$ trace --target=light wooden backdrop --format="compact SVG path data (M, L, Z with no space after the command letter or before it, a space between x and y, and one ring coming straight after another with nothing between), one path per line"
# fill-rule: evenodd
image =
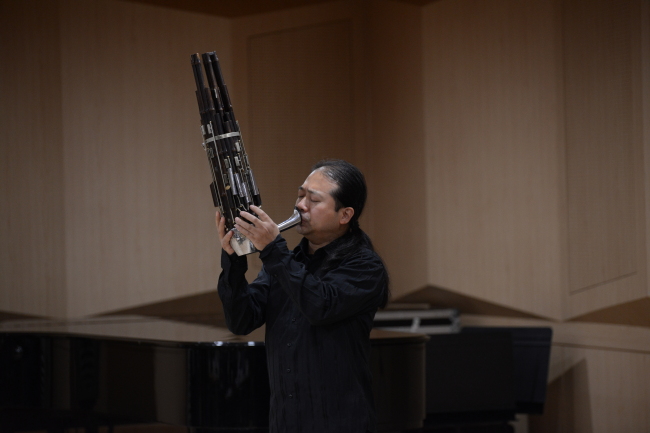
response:
M65 0L54 2L2 1L3 39L2 157L3 173L2 285L0 311L60 317L79 317L209 290L216 286L218 241L214 230L207 165L200 144L199 122L189 58L191 53L217 49L224 60L225 74L231 77L230 24L225 19L123 2L103 0L92 2Z
M428 284L429 259L427 238L431 228L429 224L430 215L427 200L426 168L423 107L422 21L420 8L395 2L386 1L373 3L367 14L368 28L366 46L367 65L366 76L370 77L368 94L370 117L368 128L367 158L370 169L369 187L373 221L372 234L373 241L388 265L392 284L392 295L395 300L403 294L423 287Z
M66 307L64 215L63 141L61 119L61 68L59 36L58 3L33 1L16 2L2 1L0 5L0 227L0 314L27 315L64 316Z
M555 328L547 415L529 420L531 431L649 431L650 398L642 384L650 382L650 293L647 282L650 140L650 8L646 0L618 2L575 0L441 0L422 6L389 0L341 0L232 19L116 0L1 1L0 194L0 315L87 316L164 302L168 311L193 295L212 300L219 268L207 166L202 150L189 54L215 49L220 55L268 213L279 222L290 215L296 191L314 161L324 157L347 158L365 170L371 192L363 223L386 261L392 277L394 300L426 301L435 306L462 306L465 312L533 316L541 320L464 315L465 324L518 326L543 325ZM260 263L251 258L251 277ZM593 325L579 320L613 323Z
M557 5L552 2L496 0L488 2L439 2L426 7L423 17L424 32L425 110L429 220L429 283L547 317L562 317L560 291L563 285L566 259L563 247L564 180L562 163L563 106Z
M64 151L66 269L68 300L67 316L73 317L103 312L208 290L216 286L218 241L213 225L214 219L208 186L210 179L206 158L200 144L202 140L189 54L216 50L223 61L227 78L231 76L230 23L224 19L123 2L103 1L90 2L70 0L61 2L61 37Z
M551 319L571 318L647 297L645 223L647 116L642 115L648 104L647 18L639 1L612 10L607 2L589 7L589 19L579 19L586 4L576 1L492 2L488 5L448 1L421 7L395 2L334 2L232 20L115 0L52 2L41 16L31 14L33 4L4 0L4 56L18 60L3 62L3 231L3 312L72 316L97 313L210 290L214 287L216 239L205 223L212 210L205 191L209 178L200 146L187 53L215 48L223 61L253 161L272 217L279 221L290 214L296 189L315 161L326 156L350 159L366 171L371 192L365 223L394 274L396 298L426 287L436 287Z

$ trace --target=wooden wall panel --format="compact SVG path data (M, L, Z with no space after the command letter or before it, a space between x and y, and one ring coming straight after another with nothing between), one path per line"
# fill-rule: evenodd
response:
M648 409L650 405L647 384L650 379L650 354L553 346L553 361L559 375L549 383L547 403L544 416L530 416L529 421L529 429L530 433L545 432L572 433L576 432L595 433L604 433L616 431L643 432L648 430Z
M647 414L650 414L650 393L646 386L645 391L645 405L646 423L645 427L642 426L646 431L650 431L650 416ZM650 356L645 355L645 373L647 378L650 373Z
M231 20L232 36L232 51L234 68L233 85L228 88L234 88L231 97L237 105L237 116L244 134L248 137L248 129L250 125L249 113L253 112L248 106L256 101L256 96L249 91L251 74L249 62L249 40L265 34L276 33L307 26L317 26L330 22L350 20L350 8L346 1L334 1L322 5L301 7L278 12L257 15ZM255 143L252 139L247 139L247 151L253 155L257 146L263 146L265 143Z
M633 276L638 272L636 206L638 195L635 186L635 162L638 152L639 138L634 130L632 38L633 31L631 2L565 0L564 5L563 47L565 79L566 133L569 243L569 290L573 293L615 280Z
M639 41L640 53L640 62L638 74L640 79L640 91L638 94L641 100L639 105L642 115L640 116L643 152L643 158L639 158L639 162L643 163L644 182L642 186L644 193L645 211L644 216L650 215L650 99L650 3L646 1L640 1L641 5L639 13L640 25L640 37ZM645 217L640 226L645 228L645 276L646 296L650 298L650 285L648 284L650 271L650 243L647 238L650 231L650 218Z
M210 176L201 142L199 115L194 94L195 87L190 64L191 53L216 50L222 59L227 81L231 75L230 28L227 20L137 4L106 0L91 2L68 0L61 2L63 113L65 166L66 267L69 299L68 314L73 317L115 310L214 289L217 281L219 249L209 188Z
M58 10L57 2L2 0L0 4L0 131L0 312L61 317L66 315L63 189L63 161Z
M351 23L346 20L284 30L250 37L248 43L250 75L249 80L249 122L250 139L254 144L254 166L267 213L278 223L291 215L297 195L297 189L308 175L313 164L322 158L354 159L352 98ZM292 246L296 244L300 237L292 230L284 234Z
M579 0L565 0L563 9L565 84L569 261L569 292L566 316L571 317L636 299L647 294L645 246L646 239L643 194L643 145L642 60L641 41L642 23L640 9L643 2L633 1L614 3L603 1L586 3Z
M560 295L566 279L563 212L562 101L559 26L559 8L555 2L499 0L488 2L436 2L423 8L424 89L425 93L424 111L427 156L429 284L544 316L559 318L561 314Z
M391 277L392 293L394 299L425 286L427 282L427 238L428 228L426 170L424 139L422 62L422 43L421 8L412 5L383 0L373 3L369 12L368 53L367 75L371 78L369 97L372 116L367 147L367 163L370 168L369 189L372 200L373 240L386 263Z
M240 122L253 169L262 195L264 209L277 223L291 216L297 195L297 189L305 179L314 163L323 158L341 158L356 162L359 148L354 139L358 129L357 111L362 105L355 102L354 85L356 67L354 57L356 31L349 5L342 0L319 5L308 6L233 20L233 53L235 69L233 101L237 103L237 115ZM249 257L249 271L246 276L252 280L262 267L256 255ZM283 233L290 247L296 245L300 238L293 229Z

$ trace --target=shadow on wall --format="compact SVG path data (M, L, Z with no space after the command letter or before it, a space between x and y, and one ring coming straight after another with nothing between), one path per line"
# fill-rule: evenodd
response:
M434 286L425 286L421 288L405 295L398 295L390 302L403 303L425 303L437 308L450 308L457 309L464 314L475 314L493 316L538 319L552 319L534 314L529 312L498 304L487 300L456 292L450 289Z
M544 415L529 415L529 433L589 433L593 431L588 377L587 362L583 359L554 380L548 385L545 411Z
M5 321L9 321L27 319L32 319L43 318L40 316L30 315L15 313L8 312L4 311L0 311L0 322Z
M221 301L216 290L213 290L208 292L161 301L100 314L96 317L109 316L114 316L135 315L164 318L170 320L221 327L226 327L225 318Z

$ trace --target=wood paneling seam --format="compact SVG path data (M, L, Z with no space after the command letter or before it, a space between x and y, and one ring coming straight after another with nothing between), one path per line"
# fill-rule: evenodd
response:
M571 348L590 349L601 350L613 352L633 353L638 354L650 354L650 350L645 350L625 349L603 346L590 345L569 343L553 342L551 346L566 347Z
M613 282L623 280L623 279L637 275L638 271L635 271L630 273L613 278L605 281L573 290L570 291L570 295L578 294L579 293L595 288L609 284Z

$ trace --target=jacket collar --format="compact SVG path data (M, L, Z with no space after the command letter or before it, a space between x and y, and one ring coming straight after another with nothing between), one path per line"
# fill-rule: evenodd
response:
M320 248L312 255L308 254L309 248L309 241L303 237L299 244L298 244L294 250L297 259L300 261L304 258L308 260L321 260L325 258L329 252L335 249L345 235L337 238L325 246Z

